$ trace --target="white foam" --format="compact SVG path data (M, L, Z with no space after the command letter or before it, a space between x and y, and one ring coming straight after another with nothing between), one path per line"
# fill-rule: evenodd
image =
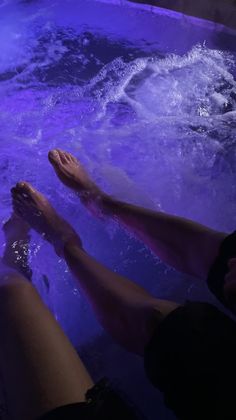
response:
M61 84L49 87L46 81L51 72L60 72L60 67L70 52L68 45L56 34L53 25L49 23L39 30L39 39L28 49L28 62L21 74L2 85L2 89L6 89L7 93L0 105L0 120L7 134L13 130L12 137L25 144L41 147L44 141L57 142L58 138L78 149L85 162L92 162L94 172L111 191L121 198L151 207L160 205L168 211L183 214L200 219L208 224L214 207L212 194L215 190L220 198L223 193L219 193L220 181L214 177L214 186L210 192L206 185L212 182L213 171L220 171L219 167L224 167L225 181L235 162L232 158L227 164L228 154L227 149L234 145L236 102L235 98L236 84L233 73L234 65L233 57L229 53L217 50L212 50L203 45L197 45L185 55L172 54L164 56L155 55L142 57L132 60L119 57L104 65L100 71L86 83L79 85L70 84L70 68L68 68L68 82L65 78ZM85 54L83 48L92 47L93 39L87 32L78 45L77 54L84 69L95 58ZM209 200L208 211L205 205L205 215L196 210L197 204L190 198L193 190L190 186L190 182L194 185L196 196L203 194L206 189ZM75 34L65 30L63 34L63 40L75 39ZM40 70L44 74L37 79L35 75ZM231 194L230 189L224 189L224 194ZM216 225L216 219L212 218L211 222ZM40 41L45 48L40 49ZM99 54L96 59L100 62Z

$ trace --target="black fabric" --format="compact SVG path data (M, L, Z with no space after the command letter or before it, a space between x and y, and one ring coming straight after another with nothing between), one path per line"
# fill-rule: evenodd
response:
M211 291L218 299L220 301L225 305L227 305L224 298L223 290L224 282L224 278L228 271L227 264L230 258L236 257L236 231L235 231L224 239L220 247L218 256L217 257L209 272L207 282L208 286Z
M65 419L72 420L89 420L93 418L92 415L90 407L87 404L83 403L77 403L73 404L60 407L46 414L38 420L67 420Z
M166 404L173 410L178 418L182 420L236 420L236 323L212 305L206 303L192 302L178 308L165 318L156 331L145 351L145 368L148 376L153 385L161 390L164 394Z
M111 387L106 379L103 379L90 390L86 393L86 402L82 403L77 403L59 407L43 416L38 420L110 420L136 420L141 419L130 405L126 403L122 397L115 391Z

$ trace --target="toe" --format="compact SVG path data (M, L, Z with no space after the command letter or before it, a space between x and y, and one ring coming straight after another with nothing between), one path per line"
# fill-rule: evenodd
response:
M21 196L19 195L15 195L12 200L14 202L18 204L23 204L23 200Z
M32 186L32 185L26 182L20 182L16 184L16 189L18 194L19 194L24 198L33 198L34 194L35 196L36 191Z
M78 165L78 161L76 157L71 154L69 154L70 158L70 161L74 162L72 163L77 163Z
M34 201L36 196L36 192L32 185L27 182L18 182L18 183L14 189L12 189L12 196L15 198L22 199L20 200L27 201Z
M12 188L12 198L13 202L17 202L18 204L18 202L22 203L24 199L22 195L20 194L18 190L14 189L14 191Z
M20 199L16 198L12 200L12 205L14 210L19 208L24 209L22 208L27 206L24 206L24 204Z
M72 162L73 162L72 155L70 153L66 152L64 152L64 155L68 163L69 161L69 163Z
M65 164L73 162L74 163L78 163L77 159L71 154L60 149L54 149L48 152L48 158L50 162L50 163L57 167L62 165Z
M58 150L59 149L54 149L50 151L49 150L48 157L49 161L54 165L56 165L60 164L60 156Z
M58 153L60 157L61 163L64 164L68 163L67 153L59 149L57 149L58 151Z
M77 160L72 154L68 152L64 152L64 157L66 158L67 162L71 163L72 161L73 163L77 162Z
M23 203L24 206L34 206L38 207L39 206L47 201L45 197L39 192L35 189L34 189L32 185L26 182L21 182L16 185L17 193L13 195L14 200L16 198Z

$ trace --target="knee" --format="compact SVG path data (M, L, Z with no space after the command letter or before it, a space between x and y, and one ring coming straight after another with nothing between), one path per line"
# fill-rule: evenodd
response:
M8 272L10 273L5 273L0 275L0 306L4 306L9 304L9 303L13 305L19 302L23 304L33 299L37 293L33 285L26 280L20 274L12 272Z

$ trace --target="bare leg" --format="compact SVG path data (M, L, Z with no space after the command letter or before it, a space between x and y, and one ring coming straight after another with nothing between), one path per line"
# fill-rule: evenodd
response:
M57 149L53 151L49 152L49 159L53 166L58 176L63 183L78 193L83 203L91 210L98 215L102 213L114 218L131 231L140 239L149 246L152 251L161 258L164 262L185 273L204 279L206 279L208 272L218 253L221 242L226 237L225 233L219 232L197 223L183 218L169 215L162 212L153 211L119 201L107 195L103 192L92 182L79 162L70 154Z
M128 279L113 272L98 262L79 247L68 243L64 249L65 260L82 288L86 294L93 307L98 319L106 330L111 334L115 340L128 350L138 354L143 355L145 349L159 323L171 312L180 305L175 302L157 299L151 295L145 290Z
M114 273L96 261L83 250L80 238L75 236L75 232L56 212L45 198L27 183L20 183L12 190L14 210L51 243L59 254L65 257L67 263L90 301L99 320L103 326L118 342L129 350L142 355L145 348L159 322L179 305L174 302L158 300L142 288L125 278Z
M53 409L63 405L84 401L86 392L92 385L92 380L70 343L53 317L43 303L35 288L20 273L26 271L26 255L21 254L22 248L18 247L19 257L14 268L15 255L13 244L21 239L27 247L25 238L19 239L19 219L14 215L4 227L7 243L4 256L5 265L1 261L0 273L0 370L7 401L10 418L14 420L33 420ZM28 235L25 230L26 224L20 218L23 231ZM22 260L24 267L19 267ZM10 263L10 267L6 267L6 263ZM14 238L14 226L16 234Z

